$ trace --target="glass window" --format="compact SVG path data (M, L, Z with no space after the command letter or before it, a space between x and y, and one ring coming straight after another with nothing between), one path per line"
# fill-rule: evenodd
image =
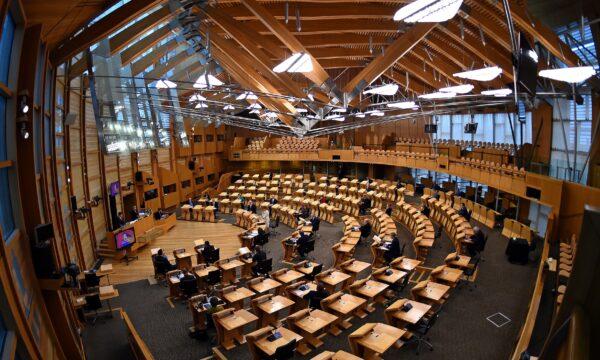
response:
M7 84L8 80L9 70L15 29L16 26L13 18L9 13L5 19L4 24L2 30L2 36L0 39L0 82Z

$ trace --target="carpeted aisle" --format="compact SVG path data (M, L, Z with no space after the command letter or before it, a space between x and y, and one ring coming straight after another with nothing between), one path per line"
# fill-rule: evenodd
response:
M482 230L489 236L484 255L475 283L452 291L450 298L442 309L439 320L428 334L435 349L432 353L426 350L417 358L431 359L507 359L511 353L527 310L536 271L535 262L525 266L509 264L503 255L507 240L501 236L498 230L493 231L482 226ZM116 306L122 305L156 359L199 359L211 355L209 342L192 339L188 335L188 328L192 323L191 313L186 304L176 302L173 309L165 299L169 290L163 286L150 284L144 280L118 286L120 294ZM126 338L119 318L86 329L83 336L89 359L125 359ZM313 260L324 264L324 268L330 267L334 261L330 247L342 237L342 223L332 224L322 223L315 251L308 256ZM379 305L376 312L363 319L353 321L354 326L336 337L329 335L323 338L325 345L304 357L297 355L297 359L309 359L324 350L350 349L347 336L364 322L384 322L383 311ZM284 266L276 260L282 257L281 239L289 235L293 229L281 224L265 247L269 257L275 258L274 269ZM431 268L441 264L446 255L452 251L450 239L444 234L438 239L424 266ZM414 346L406 346L398 350L394 349L385 354L384 359L405 358L416 358ZM239 360L252 358L245 344L225 353L228 358ZM413 256L412 237L403 226L398 224L398 235L407 244L405 255ZM499 329L485 318L500 311L511 320ZM371 256L369 246L358 245L355 255L357 259L370 262ZM400 296L407 297L413 284L409 284ZM232 216L224 216L225 221L232 222ZM253 326L246 331L253 331Z

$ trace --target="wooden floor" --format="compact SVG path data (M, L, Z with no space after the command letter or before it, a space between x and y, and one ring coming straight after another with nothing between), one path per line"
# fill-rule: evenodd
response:
M176 226L164 235L160 237L137 253L138 259L131 261L127 266L125 262L115 262L111 259L106 259L105 263L112 263L115 273L109 276L111 283L116 284L131 282L152 277L154 273L151 258L150 248L161 248L168 254L172 254L172 250L178 248L184 248L189 252L193 253L194 240L201 239L207 240L220 249L221 258L233 256L240 247L238 235L245 230L227 223L207 223L178 220ZM196 265L196 259L193 255L193 264Z

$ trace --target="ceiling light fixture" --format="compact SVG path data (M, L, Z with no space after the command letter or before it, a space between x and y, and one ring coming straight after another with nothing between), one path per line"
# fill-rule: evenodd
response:
M393 20L398 21L403 21L411 23L418 22L443 22L451 19L456 15L463 1L461 0L417 0L399 9L394 15Z
M376 109L375 110L371 110L364 113L367 115L372 116L383 116L384 114L384 112L380 110Z
M189 102L204 101L207 99L203 96L198 94L194 94L189 98Z
M360 112L353 115L356 117L359 118L365 118L366 115L364 113Z
M256 103L255 103L251 105L246 109L262 109L262 106L260 104Z
M256 100L259 98L254 93L250 91L247 91L241 94L236 97L236 100Z
M307 113L308 111L307 109L301 108L295 108L295 111L299 113Z
M512 94L512 90L507 88L502 88L504 89L498 89L482 91L481 94L487 96L501 97L505 97L511 94Z
M336 108L332 110L332 112L337 113L345 113L348 111L344 108Z
M342 121L346 120L345 119L345 117L340 115L334 114L333 114L325 117L325 120Z
M461 85L451 86L439 89L440 92L448 92L460 94L466 94L472 91L474 87L473 85L469 84L463 84Z
M466 79L478 81L490 81L498 77L502 73L502 69L497 66L487 67L479 69L462 72L453 74L453 76Z
M388 96L394 95L398 90L399 86L396 84L387 84L380 86L374 87L370 89L363 92L364 95L372 94Z
M565 82L570 83L579 83L584 81L595 75L596 73L593 67L589 66L583 66L579 67L571 67L555 69L549 69L543 70L539 72L539 76L553 80Z
M161 79L159 80L158 80L155 86L155 88L160 89L170 89L178 87L176 86L178 85L169 80L165 79Z
M236 108L232 105L229 104L225 106L224 105L223 110L227 111L232 110L233 110Z
M434 92L436 93L431 93L427 94L419 95L419 98L424 99L432 100L439 99L447 99L455 97L457 94L453 92Z
M395 102L389 103L388 102L387 107L391 108L404 109L409 109L418 108L418 105L413 101L404 101L402 102Z
M193 86L195 88L209 88L215 86L219 86L224 85L224 83L214 76L210 74L202 74L196 81Z
M205 103L202 102L198 103L195 107L195 109L204 108L208 108L208 105Z
M290 57L285 60L273 68L273 71L277 73L288 72L299 72L303 73L307 72L311 72L313 69L312 61L310 55L303 53L295 53Z

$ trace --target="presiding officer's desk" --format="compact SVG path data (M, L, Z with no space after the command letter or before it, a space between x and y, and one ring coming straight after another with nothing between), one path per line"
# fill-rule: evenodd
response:
M129 229L133 229L136 239L145 234L149 230L155 227L155 222L154 218L151 214L147 214L149 215L141 216L136 220L129 222L121 228L117 229L113 231L107 232L107 245L110 250L117 251L116 246L115 235L120 232Z

